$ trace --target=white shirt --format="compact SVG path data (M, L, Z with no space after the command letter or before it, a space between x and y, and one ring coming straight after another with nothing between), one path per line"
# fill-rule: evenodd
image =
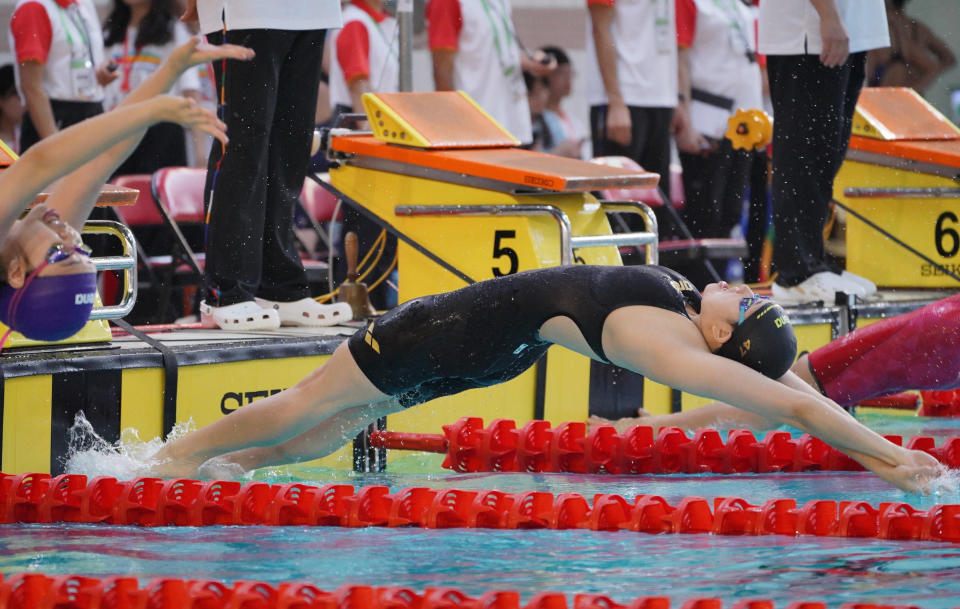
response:
M341 27L340 0L197 0L197 7L201 29L204 34L220 31L225 27L229 30L260 29L285 30L320 30Z
M368 59L370 68L369 81L372 92L389 93L397 92L399 88L399 58L398 54L397 21L391 16L378 23L364 10L350 4L343 7L343 22L345 26L354 21L362 23L366 29L369 42L369 55ZM330 44L331 55L329 81L331 109L335 109L337 105L352 106L350 91L346 81L340 59L337 55L337 40L340 30L336 30L329 33L327 44ZM363 113L363 108L355 110Z
M739 0L694 0L697 11L693 41L689 50L692 88L732 100L732 107L729 111L697 100L695 96L691 103L691 116L694 127L701 134L721 140L727 128L727 118L739 108L748 109L762 109L762 77L758 64L748 58L747 52L755 53L754 32L754 17L750 9Z
M803 54L818 55L822 50L819 15L809 0L761 0L759 20L759 49L761 53L772 55L798 55ZM838 12L849 36L849 51L853 53L890 46L884 0L835 0Z
M524 144L532 143L533 137L527 94L520 64L520 50L512 20L512 6L510 0L459 0L462 22L457 41L457 49L454 58L453 81L454 88L465 92L507 131Z
M104 97L104 90L96 81L94 70L104 59L103 36L98 16L92 0L77 0L75 8L62 9L54 0L18 0L15 10L27 2L37 2L46 10L51 26L51 44L44 67L43 80L44 89L50 99L64 101L80 101L101 102ZM15 73L18 89L20 89L20 67L16 66ZM10 34L11 45L15 44L12 33Z
M118 78L107 86L104 104L106 110L110 110L118 104L134 89L155 72L175 48L190 39L191 35L184 24L180 22L173 22L173 38L164 45L149 44L139 48L134 47L138 31L134 26L127 29L125 42L115 43L106 49L106 55L116 60ZM186 91L200 91L201 85L198 67L193 67L183 72L170 92L176 95L181 95Z
M615 14L610 27L617 57L616 68L622 97L627 106L646 107L675 107L678 101L677 56L675 13L675 0L615 0L614 8ZM586 71L587 102L592 106L605 105L608 101L596 55L591 21L588 17L587 21L586 50L588 64Z

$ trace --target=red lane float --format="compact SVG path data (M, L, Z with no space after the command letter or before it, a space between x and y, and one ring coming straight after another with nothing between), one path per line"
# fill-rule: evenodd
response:
M230 585L214 580L187 580L159 577L141 587L136 578L119 576L98 578L75 575L50 575L27 573L0 578L0 609L359 609L671 609L671 600L666 597L639 597L622 604L602 594L575 594L570 605L566 594L555 592L538 593L522 604L518 591L490 591L474 598L454 588L427 588L422 593L403 587L342 586L334 591L326 591L306 583L282 583L274 585L258 581L238 581ZM717 598L693 598L674 606L686 609L775 609L772 600L747 600L725 605ZM839 609L919 609L911 606L863 603L833 605ZM813 601L796 601L782 606L786 609L828 609L825 603Z
M335 484L317 487L296 483L275 484L147 478L122 481L106 477L88 479L83 475L0 474L0 524L65 522L149 526L266 525L283 526L400 527L449 528L626 530L647 533L712 533L722 535L804 535L960 542L960 505L938 505L924 511L899 502L887 502L875 506L863 501L812 500L799 507L793 499L772 499L755 506L741 498L685 498L673 505L656 495L638 495L631 500L618 495L596 494L591 503L580 494L538 492L509 493L492 490L431 489L411 486L391 493L387 486L355 487Z
M716 429L699 429L690 438L678 427L663 427L655 438L651 427L635 426L620 434L610 425L595 425L588 434L583 422L566 422L552 429L547 421L534 420L518 429L512 420L496 419L484 428L482 418L467 417L443 428L443 434L421 434L384 431L373 431L369 442L376 447L446 453L443 467L461 472L506 471L631 474L712 473L761 473L781 471L862 471L863 467L853 459L808 434L795 439L786 431L771 431L760 441L748 430L731 430L725 443ZM915 436L908 441L906 447L927 452L949 467L960 468L960 437L951 437L938 447L931 436ZM903 445L902 436L884 436L896 445Z

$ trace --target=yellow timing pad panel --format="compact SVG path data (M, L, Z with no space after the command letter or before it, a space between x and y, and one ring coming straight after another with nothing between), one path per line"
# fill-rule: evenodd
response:
M521 143L461 90L423 93L366 93L361 97L373 134L378 140L388 143L430 149L516 147Z

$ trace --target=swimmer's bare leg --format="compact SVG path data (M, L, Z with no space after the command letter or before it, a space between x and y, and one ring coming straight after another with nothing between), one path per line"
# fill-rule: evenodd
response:
M761 431L777 428L778 424L762 416L719 402L713 402L689 411L664 415L651 415L634 418L629 417L608 421L592 416L589 424L594 425L602 423L612 424L621 433L636 425L654 427L654 435L663 427L677 427L687 430L692 430L708 427L740 428Z
M295 386L265 399L256 401L205 427L164 446L153 458L157 463L151 467L151 474L165 477L182 476L186 477L195 476L200 465L209 459L228 453L251 447L271 446L285 442L320 424L337 413L352 406L365 405L388 400L389 396L379 391L361 372L345 343L342 343L326 363L312 372Z
M255 447L245 449L217 457L216 461L228 466L232 464L240 467L247 471L263 467L276 466L303 462L324 457L336 451L370 424L380 418L404 409L397 401L391 400L347 408L337 413L311 429L281 444L271 446Z

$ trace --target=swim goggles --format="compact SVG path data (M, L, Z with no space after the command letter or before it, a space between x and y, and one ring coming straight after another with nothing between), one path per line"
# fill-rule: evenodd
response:
M771 300L769 296L753 295L753 296L741 299L739 309L739 316L737 325L741 324L744 320L747 310L758 302Z
M92 249L85 245L64 246L61 242L52 246L48 251L45 257L46 264L54 264L67 259L75 253L82 255L88 258L92 255Z

